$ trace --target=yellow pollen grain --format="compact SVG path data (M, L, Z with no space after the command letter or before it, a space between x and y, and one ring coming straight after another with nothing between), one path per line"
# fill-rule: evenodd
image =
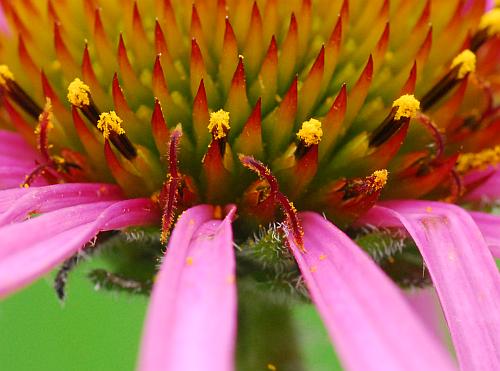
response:
M322 128L322 124L319 120L315 119L310 119L310 120L303 122L300 130L298 131L297 136L301 142L303 142L307 147L312 145L316 145L320 143L323 133Z
M271 371L277 371L277 367L273 364L269 363L268 365L267 363L267 369Z
M500 145L493 148L489 148L477 153L465 153L460 155L457 161L456 167L456 171L461 174L467 173L472 170L479 170L487 168L489 166L498 165L500 162Z
M121 125L123 121L116 113L114 110L113 111L101 113L99 119L97 123L97 128L102 131L102 133L105 139L108 139L110 134L113 132L117 134L124 134L125 132Z
M186 260L186 265L191 266L192 266L194 261L192 257L187 257Z
M315 273L317 270L317 266L311 266L310 268L310 272L313 273Z
M46 98L46 102L42 112L39 116L39 122L40 122L45 119L47 120L47 124L46 129L49 130L53 129L53 119L54 119L52 103L50 98ZM41 129L40 124L38 124L35 129L34 132L36 135L40 135Z
M500 34L500 8L496 8L491 10L483 15L480 20L479 29L482 30L487 30L488 36L492 36Z
M156 191L151 194L150 199L153 203L158 204L160 201L160 191Z
M213 134L214 139L221 139L227 136L227 133L230 129L230 125L229 121L230 117L230 113L221 109L217 111L210 113L210 117L208 126L208 130Z
M14 76L7 65L0 65L0 86L5 86L9 80L14 80Z
M322 261L326 260L327 256L326 255L322 253L321 255L320 253L319 260Z
M379 190L381 189L386 185L388 177L388 171L385 169L381 169L383 170L378 170L372 173L373 185L372 185L375 190Z
M458 78L460 79L464 78L468 73L475 71L476 65L476 57L474 53L468 49L466 49L453 59L451 66L451 70L452 69L459 65Z
M394 101L392 107L397 107L397 110L395 114L395 120L399 120L402 118L414 118L417 112L420 108L420 103L413 95L409 94L405 94L400 97Z
M425 208L426 212L431 213L433 210L434 209L430 206L428 206Z
M78 78L76 78L68 85L68 91L67 98L71 104L77 107L81 107L90 105L90 87Z

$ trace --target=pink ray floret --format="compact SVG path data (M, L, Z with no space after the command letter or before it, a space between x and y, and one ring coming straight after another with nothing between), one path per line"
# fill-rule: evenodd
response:
M491 169L487 169L487 170L475 172L469 175L465 178L469 183L479 179L487 179L484 182L465 196L465 201L492 201L500 199L500 170Z
M71 183L67 184L59 184L41 187L34 187L6 190L0 194L0 226L15 222L19 222L26 218L31 214L41 214L67 207L102 201L119 200L123 198L122 193L117 186L108 184L81 183ZM7 199L3 204L1 196L5 193L10 193L11 197Z
M27 144L20 135L10 132L4 130L0 130L0 190L18 187L25 179L26 175L31 173L36 166L36 161L39 160L39 156L34 149ZM34 186L47 184L43 179L35 179Z
M485 239L492 254L495 258L500 259L500 216L494 215L489 214L481 212L469 212L474 221L477 225Z
M206 205L201 205L192 208L183 213L176 225L169 242L166 254L154 286L144 331L139 370L144 371L163 370L204 371L232 371L234 366L233 354L236 331L236 303L235 262L232 239L231 220L234 213L234 208L223 221L213 219L214 207Z
M289 239L295 257L316 306L343 362L349 370L421 370L425 369L448 370L454 369L453 363L444 349L419 320L400 291L383 273L369 257L341 231L317 213L300 213L304 229L304 253Z
M132 200L103 201L68 207L54 211L48 212L42 215L22 222L11 224L0 228L0 298L22 288L58 265L81 249L101 231L120 229L132 226L140 226L156 223L159 218L158 211L154 208L149 199L130 199Z
M497 370L500 360L500 276L494 260L480 231L469 214L457 206L437 202L419 201L390 201L373 208L360 222L387 227L404 226L414 240L422 255L439 297L450 331L461 368L465 370Z

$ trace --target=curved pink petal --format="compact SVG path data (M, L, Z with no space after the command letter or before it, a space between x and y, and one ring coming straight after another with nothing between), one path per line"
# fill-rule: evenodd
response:
M289 239L293 252L312 297L324 321L331 338L345 366L350 370L422 370L427 369L444 370L455 369L449 356L436 339L427 330L410 307L402 293L385 275L368 256L339 229L316 213L300 213L304 229L304 246L307 252L303 253L295 246L292 238Z
M24 166L3 166L0 162L0 190L2 190L14 188L18 188L25 180L27 175L28 175L34 170L35 166L28 167L23 165ZM35 186L39 186L48 184L44 179L39 177L30 185Z
M383 226L404 226L415 241L423 257L431 276L445 314L461 368L465 370L497 370L500 364L500 275L489 250L480 231L468 213L456 206L436 202L416 201L393 201L382 203L383 207L374 207L360 222Z
M213 219L213 206L201 205L192 208L183 213L176 225L169 242L167 252L154 286L144 331L139 370L144 371L162 370L205 371L225 371L233 369L233 355L236 327L236 306L235 261L232 242L231 220L234 210L222 221Z
M465 181L470 183L482 178L490 176L486 181L464 197L465 200L470 201L484 200L488 201L488 200L492 201L500 199L500 170L492 169L488 169L488 170L477 172L467 177Z
M23 220L31 213L39 214L75 205L84 204L102 201L117 200L123 197L120 190L117 186L109 184L75 183L69 183L67 184L58 184L41 187L32 187L13 190L0 191L0 227L6 224ZM6 203L4 209L2 206L2 193L10 194L10 203Z
M12 189L1 190L0 193L0 213L2 213L9 208L12 203L12 200L24 194L24 190L21 188L10 188Z
M157 222L159 215L149 199L134 199L132 200L102 202L71 207L47 213L21 223L11 224L0 229L0 297L3 297L23 287L53 268L75 253L101 231L111 230L134 226L147 225Z
M491 252L494 257L500 259L500 216L494 215L489 214L481 212L469 212L469 213L479 228L486 241Z
M40 159L39 155L31 146L27 144L21 136L16 133L4 130L0 130L0 190L18 187L24 181L26 176L32 172L36 166L36 161ZM46 185L44 178L38 178L33 182L32 186Z
M35 150L35 149L25 142L23 138L18 133L2 130L0 130L0 165L3 165L5 161L9 160L21 165L35 166L35 159L39 159L39 154Z
M431 333L442 343L448 345L449 337L449 332L448 332L444 316L436 292L431 286L430 288L420 289L413 289L405 292L405 296L413 310L417 313Z

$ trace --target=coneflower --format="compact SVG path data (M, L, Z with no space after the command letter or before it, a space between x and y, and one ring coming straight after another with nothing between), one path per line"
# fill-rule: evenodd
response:
M141 370L232 370L237 328L237 300L247 309L271 301L280 301L284 316L293 299L315 303L345 368L355 370L391 370L454 369L456 364L409 304L401 289L434 285L445 315L461 370L497 370L500 366L500 280L494 257L500 257L500 218L483 212L500 196L496 166L500 161L500 10L482 0L423 1L299 0L167 0L1 1L7 23L0 35L0 177L0 294L2 298L62 264L54 286L63 299L65 279L78 254L116 244L136 226L137 249L121 249L115 271L94 270L89 277L101 287L152 295L139 364ZM291 351L268 364L268 369L301 369L297 355ZM266 361L252 358L252 349L240 349L252 365L249 369L264 369Z

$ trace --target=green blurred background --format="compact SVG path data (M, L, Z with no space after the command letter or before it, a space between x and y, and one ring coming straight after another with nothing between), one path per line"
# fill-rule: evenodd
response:
M62 305L58 300L52 288L52 276L43 278L34 284L0 303L0 371L31 371L35 370L68 371L126 371L135 369L143 322L147 307L147 297L96 291L85 276L92 268L102 267L105 263L97 259L91 262L83 262L69 276L66 302ZM304 362L307 370L319 371L340 369L315 309L308 305L300 305L292 312L299 334L299 339L304 351ZM261 370L267 370L266 364Z

